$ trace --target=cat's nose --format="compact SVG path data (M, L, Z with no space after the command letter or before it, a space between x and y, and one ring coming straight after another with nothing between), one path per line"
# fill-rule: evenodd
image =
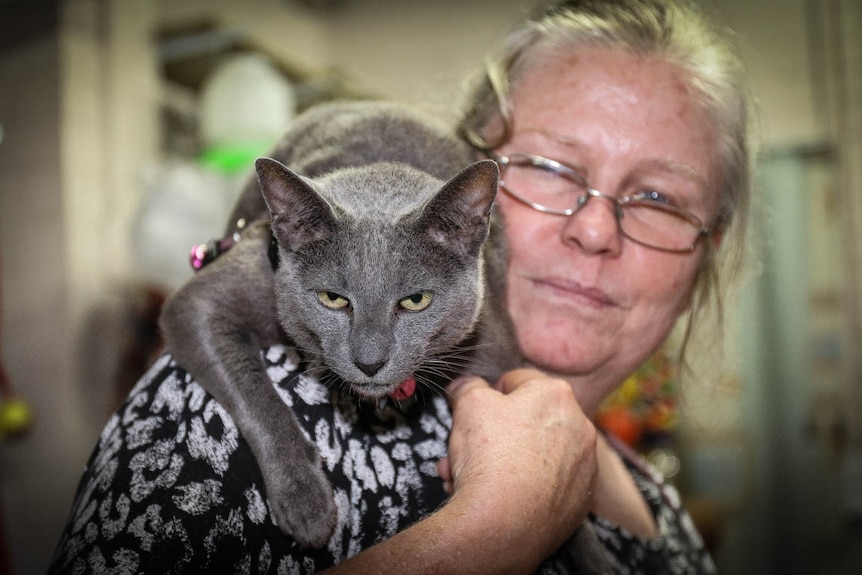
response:
M355 365L365 374L370 377L374 375L382 368L386 361L381 361L373 363L364 363L359 361L355 361Z

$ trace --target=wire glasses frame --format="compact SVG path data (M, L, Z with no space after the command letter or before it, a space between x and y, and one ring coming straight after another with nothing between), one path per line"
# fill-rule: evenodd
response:
M663 199L657 192L645 191L622 197L618 199L592 188L582 176L569 166L541 156L525 154L515 154L502 156L490 155L501 167L500 188L513 198L539 212L563 216L570 216L576 213L594 197L604 198L614 204L614 212L618 230L623 236L645 247L672 253L687 253L695 250L698 240L711 234L711 228L706 227L698 216ZM509 185L514 181L517 192Z

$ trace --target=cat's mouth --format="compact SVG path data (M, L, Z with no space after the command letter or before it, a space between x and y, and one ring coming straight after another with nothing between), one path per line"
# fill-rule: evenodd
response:
M358 389L354 388L358 394L367 400L374 401L385 401L387 397L397 401L403 401L411 398L414 394L417 387L417 383L415 377L411 375L404 380L388 393L384 395L368 393Z

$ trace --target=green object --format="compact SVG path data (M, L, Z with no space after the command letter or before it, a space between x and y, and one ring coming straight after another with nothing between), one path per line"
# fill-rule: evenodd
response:
M19 434L27 430L33 421L32 412L28 404L22 399L13 397L5 400L0 400L0 439L13 435Z
M214 170L227 175L235 175L250 169L257 158L266 155L270 147L266 144L231 144L211 147L203 151L199 158L202 164Z

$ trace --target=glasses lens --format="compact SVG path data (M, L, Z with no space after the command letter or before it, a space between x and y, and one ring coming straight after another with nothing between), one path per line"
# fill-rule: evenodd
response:
M578 197L586 193L587 186L575 173L553 161L531 156L513 156L508 159L502 174L502 182L505 189L524 200L555 212L565 212L574 208L577 204Z
M620 224L623 232L632 239L646 245L661 249L677 251L686 251L692 248L700 233L700 227L691 220L687 215L671 206L647 202L633 201L623 205L620 218Z

